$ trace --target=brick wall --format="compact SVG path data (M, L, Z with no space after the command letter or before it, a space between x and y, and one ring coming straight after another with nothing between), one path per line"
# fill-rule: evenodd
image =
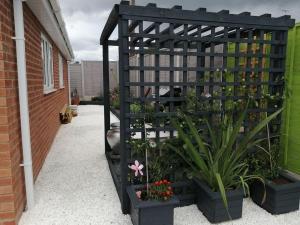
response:
M24 209L26 200L25 193L23 168L19 166L22 161L21 136L20 129L17 75L15 44L11 37L14 36L13 7L11 0L1 0L0 3L0 225L12 225L17 223ZM43 80L41 54L41 33L44 33L51 40L38 21L25 3L23 3L24 9L25 36L26 42L26 53L29 103L31 135L34 178L36 179L41 169L60 124L58 115L64 104L68 104L68 97L67 62L64 60L64 82L65 88L59 90L58 63L58 55L59 51L53 42L54 78L56 91L46 95L43 92Z

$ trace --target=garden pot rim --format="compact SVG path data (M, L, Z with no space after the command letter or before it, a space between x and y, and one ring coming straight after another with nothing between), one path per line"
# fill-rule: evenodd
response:
M196 184L201 186L210 197L214 199L219 199L221 198L221 194L220 192L216 192L212 191L212 190L206 183L206 182L198 178L193 178L193 179L196 183ZM226 191L226 196L230 198L231 197L237 197L241 196L242 197L244 196L244 192L242 188L237 188L237 189Z
M167 206L174 205L174 207L180 206L179 205L179 201L177 197L175 196L174 196L167 201L150 200L146 201L142 201L137 198L135 190L144 186L145 185L131 185L127 187L127 192L131 202L134 208L143 208Z
M292 182L291 183L283 184L275 184L273 181L266 179L265 185L272 188L272 189L279 190L290 188L300 187L300 180L297 179L289 174L285 171L280 171L279 175L286 179L287 179Z

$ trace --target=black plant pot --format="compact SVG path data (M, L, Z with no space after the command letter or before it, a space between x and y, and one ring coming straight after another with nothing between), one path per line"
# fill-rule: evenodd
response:
M256 204L260 206L266 210L270 213L276 215L298 210L299 209L300 187L300 181L292 177L286 173L283 172L279 175L283 178L289 181L289 183L283 184L276 184L271 181L266 181L265 186L260 182L255 182L251 185L250 189L251 193L251 197ZM266 190L266 197L264 203L263 201L264 194Z
M164 202L154 200L142 201L136 197L136 191L141 186L136 186L132 185L127 188L127 192L129 196L131 204L130 210L130 214L133 225L173 225L174 219L174 208L179 206L179 201L176 197L172 197L169 201Z
M199 208L207 219L212 223L217 223L235 219L241 218L242 214L243 198L243 190L239 189L231 191L227 191L226 193L228 204L228 212L225 207L220 192L214 192L209 188L207 184L202 181L198 179L195 179L197 196L197 200L196 200L198 208ZM228 214L229 211L229 216Z

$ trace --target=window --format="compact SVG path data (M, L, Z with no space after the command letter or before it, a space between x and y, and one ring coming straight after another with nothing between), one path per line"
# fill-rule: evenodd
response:
M64 83L63 70L64 63L63 62L63 58L60 53L59 55L58 53L59 65L59 87L62 88L64 87Z
M54 89L53 67L53 61L52 46L48 40L43 34L42 36L41 46L42 54L43 67L44 83L44 92L46 92L50 91Z

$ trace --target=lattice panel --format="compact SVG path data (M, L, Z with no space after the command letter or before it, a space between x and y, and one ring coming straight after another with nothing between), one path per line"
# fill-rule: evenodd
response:
M156 105L155 115L156 121L150 130L155 131L159 139L159 131L169 131L173 128L166 126L162 127L159 121L161 117L168 117L175 114L179 104L183 107L189 92L194 92L199 104L195 104L194 112L200 116L235 112L240 111L244 108L248 99L252 99L249 109L248 121L252 124L258 123L262 114L275 112L282 106L284 79L284 67L286 35L286 31L273 31L240 27L216 26L171 23L151 22L138 21L138 27L128 35L129 39L129 52L134 63L130 63L128 67L129 73L135 72L134 78L125 83L125 87L131 90L130 95L125 97L126 104L137 103L143 105L151 103ZM144 117L144 111L139 114L129 113L125 115L131 119ZM161 97L160 89L168 89L170 93L169 97ZM168 104L167 109L162 113L160 105ZM143 96L147 88L151 89L151 95ZM143 129L129 129L128 132L139 132ZM180 89L180 94L175 96L174 89ZM150 59L146 64L144 59ZM281 123L279 118L276 123ZM249 126L245 121L245 127ZM131 93L138 93L137 96Z

